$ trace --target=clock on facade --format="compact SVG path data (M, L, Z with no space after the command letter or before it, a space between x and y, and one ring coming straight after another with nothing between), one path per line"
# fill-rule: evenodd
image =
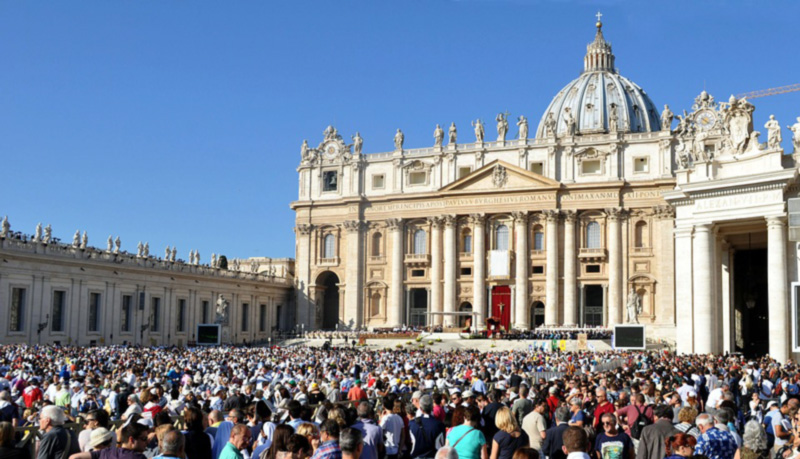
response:
M697 113L695 120L697 125L700 130L705 131L711 129L715 124L717 119L716 114L712 111L708 110L704 110Z
M338 144L334 142L329 142L324 146L323 151L323 155L325 158L330 160L336 158L339 153L340 148Z

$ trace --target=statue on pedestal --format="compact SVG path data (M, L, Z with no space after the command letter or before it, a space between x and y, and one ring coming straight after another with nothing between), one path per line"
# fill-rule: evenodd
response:
M671 131L671 125L675 116L673 112L670 110L668 105L664 105L664 109L661 115L661 131Z
M520 115L518 119L517 123L516 123L519 129L519 134L518 138L521 140L526 140L528 136L528 122L526 116Z
M10 224L6 215L3 219L2 222L2 226L0 229L0 237L6 238L7 237L10 230Z
M797 117L797 122L791 126L787 126L788 129L793 132L793 140L792 138L795 153L800 153L800 117Z
M169 244L167 247L166 245L164 259L165 261L169 261L171 250Z
M73 237L73 239L72 246L76 248L80 246L80 231L78 230L76 230L76 232Z
M144 247L141 241L140 240L137 246L137 257L143 257L143 249Z
M574 116L573 116L569 107L566 107L564 110L565 116L564 114L564 119L566 127L566 136L574 136L576 132L576 122Z
M616 133L618 129L618 106L613 102L610 106L609 121L609 133Z
M221 293L216 302L216 316L215 323L222 325L228 325L228 309L229 303Z
M435 142L434 146L437 147L441 147L442 145L444 134L443 130L439 124L437 124L433 134Z
M176 260L177 255L177 251L176 247L173 247L171 252L170 261L175 262Z
M107 252L111 253L113 250L113 238L110 234L107 240Z
M394 137L394 141L395 149L399 151L403 149L404 138L404 134L402 133L401 129L398 128L396 133Z
M553 112L549 112L545 120L545 137L554 137L556 133L557 122L556 121Z
M143 256L145 257L149 257L149 242L145 242L143 250Z
M451 144L455 145L457 141L457 129L455 123L453 122L450 127L449 130L449 144Z
M195 253L195 265L199 265L200 263L200 257L199 250L196 250Z
M189 264L192 265L194 264L194 249L190 250L189 259Z
M638 315L642 313L641 299L634 287L631 287L628 297L627 305L626 305L628 317L628 323L638 324Z
M121 248L121 241L119 236L115 239L114 244L115 244L114 253L117 254L120 252Z
M359 132L356 132L355 136L351 137L354 142L353 145L355 154L357 155L361 155L363 147L363 138L361 137Z
M34 241L37 242L41 242L42 238L42 227L41 223L38 223L35 229Z
M211 258L210 267L215 268L217 267L217 257L215 253L212 253Z
M782 142L782 138L781 129L779 123L775 118L774 115L770 115L769 121L765 124L765 128L768 132L768 138L767 142L768 148L773 149L780 148L780 143Z
M257 261L253 260L252 259L250 265L251 271L252 273L256 273L258 272L259 264Z
M301 148L301 160L306 162L309 158L309 146L307 140L303 140L303 142Z
M485 133L483 124L481 120L477 118L477 120L471 123L474 128L475 135L476 139L476 143L484 143L484 137Z
M87 233L88 232L84 231L82 237L82 239L80 247L82 249L86 249L88 246L88 238Z
M49 224L45 227L44 232L44 236L43 243L47 244L51 241L52 237L52 228L50 224Z
M496 117L498 138L496 139L500 142L504 142L507 134L508 128L507 113L499 113Z

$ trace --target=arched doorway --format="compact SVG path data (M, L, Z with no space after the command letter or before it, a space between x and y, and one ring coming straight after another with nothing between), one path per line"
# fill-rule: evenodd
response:
M466 315L459 315L458 320L459 328L464 329L469 326L471 329L472 323L472 316ZM464 302L458 307L458 312L472 312L472 305L468 302Z
M545 319L545 310L544 303L540 301L536 301L531 305L530 312L530 321L531 327L535 329L544 325Z
M328 271L321 274L317 279L317 287L323 290L321 294L321 303L316 306L321 309L322 319L319 328L323 330L333 330L339 322L339 278L335 273Z

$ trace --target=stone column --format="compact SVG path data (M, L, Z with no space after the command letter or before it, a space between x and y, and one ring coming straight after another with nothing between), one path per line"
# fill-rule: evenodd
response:
M316 323L316 313L312 309L315 305L314 298L315 290L310 277L310 268L312 255L310 249L310 236L312 229L312 225L308 224L298 224L295 229L296 233L296 254L297 294L296 298L297 306L297 318L299 323L306 323L313 330L318 328L319 324ZM135 330L134 324L136 327L140 324L131 323L131 330ZM135 315L135 311L139 309L138 306L131 313L132 319ZM138 305L138 296L134 301Z
M711 224L701 224L695 226L693 246L693 283L694 305L694 352L704 354L712 352L714 339L713 334L714 327L712 322L713 312L713 298L714 272L712 268L714 243Z
M486 310L486 292L485 279L486 275L485 266L486 261L485 244L485 219L484 215L478 214L474 214L469 217L473 227L473 310L479 314L473 318L479 323L473 325L478 329L483 329L485 326Z
M605 210L608 218L609 281L608 304L609 316L608 325L612 326L623 322L622 317L623 282L622 275L621 230L621 221L623 217L623 211L619 208L610 208Z
M546 219L546 291L545 314L545 325L557 325L559 313L558 294L558 227L560 212L558 209L544 211Z
M722 323L722 347L721 351L730 353L734 351L733 342L733 312L731 300L731 282L732 278L731 273L731 254L732 250L727 242L723 241L721 245L721 249L720 253L721 257L720 290L722 306L722 313L721 317Z
M429 217L428 220L431 226L431 249L430 294L431 312L443 312L442 293L442 256L441 237L442 239L441 229L442 219L439 217ZM443 321L443 317L440 313L432 316L432 325L442 325Z
M403 324L406 319L404 312L404 258L403 223L402 219L394 218L386 220L392 240L391 275L390 296L391 300L387 307L388 322L387 326L398 326Z
M512 213L515 225L515 236L516 240L515 249L515 284L514 323L512 328L525 330L530 329L528 309L528 284L530 257L528 247L528 213L524 211Z
M785 362L788 357L789 343L788 320L789 308L787 296L786 230L785 217L768 217L767 221L768 235L768 310L769 324L769 355L779 362Z
M576 211L565 211L564 214L564 318L564 324L578 324L579 322L576 312L578 311L576 300L577 283L575 237Z
M346 244L347 250L345 256L346 256L345 285L345 304L343 321L348 324L352 318L358 328L364 324L363 291L363 256L362 231L363 223L356 220L348 220L343 223L346 233Z
M457 222L455 215L445 215L443 219L445 227L444 236L444 292L443 296L444 312L449 313L456 311L456 267L458 261L458 257L456 251L456 244L455 231ZM454 316L445 314L444 321L444 327L454 327Z
M675 253L681 256L676 256L675 265L676 280L675 284L676 292L675 298L676 316L676 349L679 354L688 354L694 351L693 341L694 337L693 304L692 237L692 227L674 229L675 247Z

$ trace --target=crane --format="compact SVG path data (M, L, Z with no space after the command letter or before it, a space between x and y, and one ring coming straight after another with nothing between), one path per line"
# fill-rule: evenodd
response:
M791 92L800 91L800 83L790 85L778 87L738 94L735 97L738 99L745 98L750 99L769 96L782 94Z

